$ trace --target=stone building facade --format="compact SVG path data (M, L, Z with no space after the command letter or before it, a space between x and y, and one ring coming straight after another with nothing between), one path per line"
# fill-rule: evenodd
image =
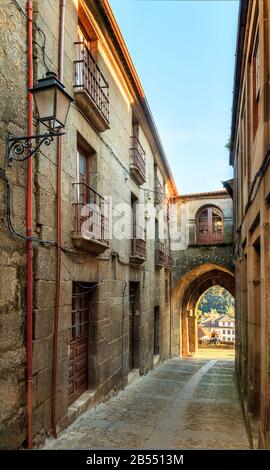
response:
M270 444L270 355L269 274L269 228L270 214L269 209L270 191L269 145L270 133L269 78L270 67L269 63L270 31L270 1L245 1L240 2L239 20L235 72L230 162L234 169L234 233L236 268L236 295L237 323L236 328L237 368L246 417L254 447L269 448Z
M225 288L234 296L234 271L232 241L233 231L232 225L233 221L232 199L227 191L221 190L213 192L182 195L172 198L172 210L176 215L175 220L179 227L178 231L180 239L175 239L172 243L174 263L172 287L172 354L181 354L185 356L193 355L198 349L196 307L200 297L210 286L219 285Z
M48 148L44 144L33 158L33 234L37 241L33 247L33 402L31 406L34 445L39 445L55 426L57 432L68 425L86 408L112 395L125 386L134 375L147 373L157 361L167 359L171 353L171 318L170 313L171 263L167 204L169 197L176 194L173 178L144 93L121 34L107 0L68 0L64 12L63 81L67 91L74 99L69 112L62 143L61 193L57 193L57 176L59 167L57 138ZM0 184L1 246L0 313L1 317L0 340L0 391L1 397L0 448L17 448L26 444L29 411L26 386L26 326L27 322L26 281L27 277L26 254L26 241L13 235L7 223L7 204L9 205L12 223L17 232L25 235L27 162L14 162L8 167L5 160L7 132L27 136L27 0L3 0L1 4L0 83L0 156L1 178ZM33 0L34 81L44 76L47 68L58 74L60 1L48 0L43 1ZM61 235L60 280L57 284L57 258L59 251L55 245L59 232L56 209L59 196L61 200ZM59 326L54 326L58 307ZM89 203L94 203L98 210L87 208ZM40 124L33 132L43 132ZM57 285L60 298L57 308ZM138 216L137 206L143 207Z

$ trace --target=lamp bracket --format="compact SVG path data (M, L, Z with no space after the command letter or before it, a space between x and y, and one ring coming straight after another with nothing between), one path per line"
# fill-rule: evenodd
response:
M46 133L33 136L16 136L9 132L6 138L7 150L7 159L9 166L13 161L24 161L35 154L40 147L43 143L48 146L50 145L54 138L66 134L60 131L50 131Z

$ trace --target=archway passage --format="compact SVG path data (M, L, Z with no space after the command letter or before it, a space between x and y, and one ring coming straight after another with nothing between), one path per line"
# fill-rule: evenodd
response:
M199 300L203 293L213 286L218 285L224 288L234 297L234 274L227 268L223 266L212 264L204 264L198 266L180 278L173 290L172 295L172 337L173 351L175 354L179 353L184 356L193 356L197 351L198 345L196 307Z
M222 351L222 349L230 350L231 353L234 354L235 338L235 301L233 296L224 288L218 285L209 288L209 289L204 292L197 302L196 311L197 326L198 346L199 350L203 351L211 349L212 353L216 351Z

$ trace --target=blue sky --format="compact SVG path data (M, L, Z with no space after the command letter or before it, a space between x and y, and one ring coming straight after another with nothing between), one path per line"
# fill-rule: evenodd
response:
M180 193L185 193L216 190L222 187L221 181L231 177L231 170L228 163L228 151L224 148L230 132L234 63L239 0L109 0L111 4L138 73L152 111Z

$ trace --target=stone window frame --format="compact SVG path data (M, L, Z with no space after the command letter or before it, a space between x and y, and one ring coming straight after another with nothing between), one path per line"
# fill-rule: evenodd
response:
M224 240L224 217L223 212L220 208L213 204L209 204L203 206L199 208L196 214L195 220L196 232L196 244L200 245L207 244L213 244L222 243ZM213 229L213 213L214 211L218 213L221 221L221 233L215 237L215 233ZM206 219L207 224L203 224L200 220L200 215L207 210L207 221ZM206 228L207 235L202 235L201 231L200 229L204 227Z

